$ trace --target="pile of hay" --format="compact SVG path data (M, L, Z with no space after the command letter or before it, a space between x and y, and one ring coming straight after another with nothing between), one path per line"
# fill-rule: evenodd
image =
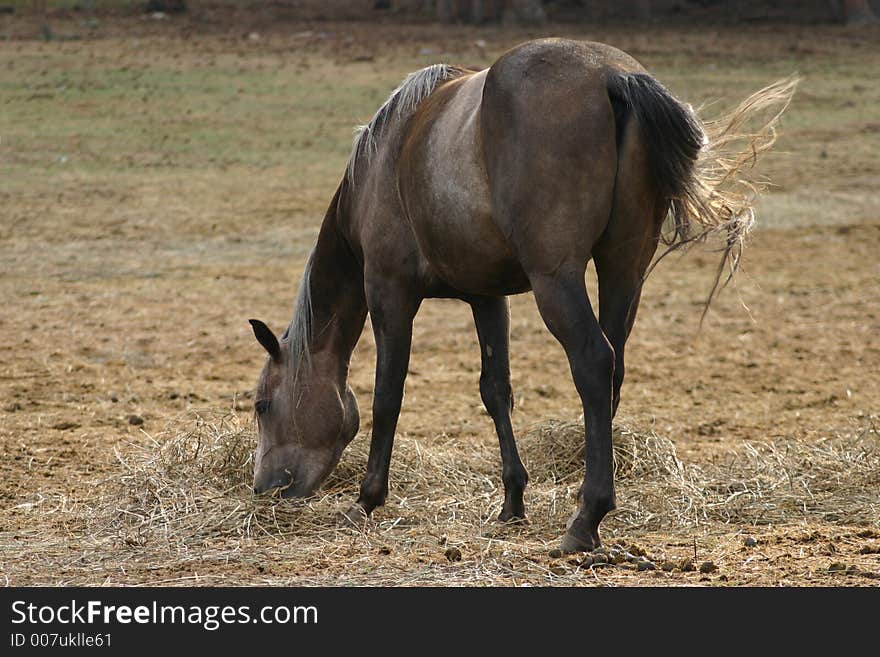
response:
M621 426L614 430L615 467L620 509L609 519L618 530L635 531L686 528L715 523L743 525L781 524L812 516L839 523L880 525L880 507L875 492L880 486L880 440L871 428L845 437L812 442L747 444L718 462L699 466L681 462L670 439ZM335 532L334 512L357 495L357 485L365 470L368 442L365 436L354 443L319 496L307 501L253 496L251 489L255 440L252 430L241 427L233 415L210 419L198 416L189 430L141 445L118 455L123 471L105 487L106 494L93 515L90 530L94 533L116 532L137 545L156 538L181 546L210 539L231 539ZM491 521L501 502L499 459L493 445L448 443L441 446L426 445L404 436L397 441L392 469L392 508L415 525L453 519L482 526ZM579 421L551 421L534 427L519 441L531 478L527 502L533 522L539 513L546 522L569 514L583 475L583 423Z
M352 444L318 496L307 500L283 499L278 495L254 496L252 491L253 461L256 439L252 428L243 428L233 414L208 419L198 415L187 432L166 435L116 453L123 472L104 484L106 493L92 515L91 532L117 531L142 544L149 535L180 544L215 539L275 537L337 531L334 512L353 501L366 468L369 440L365 435ZM406 496L396 502L418 514L420 506L442 505L448 509L473 504L475 491L488 502L497 491L497 466L484 450L448 445L442 450L426 450L419 442L403 437L397 440L392 471L394 494ZM466 460L460 458L457 450L468 451Z
M617 487L619 507L612 520L614 526L628 530L672 530L716 523L748 526L793 523L805 517L841 524L863 524L880 526L880 502L876 493L880 488L880 434L873 424L851 434L817 441L794 440L756 444L745 443L716 462L699 465L682 463L671 440L651 432L643 433L626 426L615 427L613 435ZM538 426L526 436L524 450L531 455L528 464L533 480L557 484L580 484L583 476L583 418L573 421L552 421Z
M553 421L536 426L522 435L519 447L532 477L526 495L528 526L506 527L494 521L501 508L500 458L494 435L478 441L424 443L405 435L396 438L390 497L363 531L337 527L335 515L354 500L366 465L369 439L361 435L347 450L339 466L318 496L304 501L252 495L254 431L229 415L193 418L186 431L172 431L118 449L119 474L95 484L95 498L76 504L35 504L31 512L49 516L59 531L21 538L17 567L53 574L30 580L36 583L92 584L137 581L154 583L267 584L487 584L552 581L546 554L556 545L575 506L582 477L582 421ZM670 439L623 425L614 429L614 445L619 510L603 523L606 538L636 539L661 530L665 535L729 535L757 525L798 523L805 520L880 527L880 435L873 423L850 434L813 442L795 440L742 446L714 463L684 464Z

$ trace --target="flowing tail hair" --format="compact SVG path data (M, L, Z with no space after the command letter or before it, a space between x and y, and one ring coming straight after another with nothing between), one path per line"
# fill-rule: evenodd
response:
M663 85L650 75L639 73L613 73L608 80L609 93L620 127L629 113L638 121L647 149L650 164L659 193L670 201L670 226L660 237L667 247L646 272L646 278L660 260L671 252L719 233L725 237L721 260L703 312L704 317L716 292L730 281L738 269L746 237L755 222L754 205L758 194L768 186L767 181L755 178L751 172L760 154L770 149L776 141L778 122L790 103L799 79L794 76L777 81L751 95L730 113L712 121L702 122L691 107L678 102ZM726 269L729 275L722 281Z

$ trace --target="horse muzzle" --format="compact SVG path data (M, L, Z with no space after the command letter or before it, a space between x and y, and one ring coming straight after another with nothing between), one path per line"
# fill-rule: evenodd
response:
M287 471L273 477L259 477L255 478L253 489L255 495L260 495L265 494L277 489L281 489L281 498L301 498L310 497L314 492L317 486L310 482L293 478Z

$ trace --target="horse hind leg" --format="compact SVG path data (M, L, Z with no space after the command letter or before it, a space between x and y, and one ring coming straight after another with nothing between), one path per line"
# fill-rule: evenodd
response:
M499 440L502 459L502 478L505 490L504 503L498 519L503 522L523 521L525 517L523 494L528 481L528 474L520 459L517 449L511 421L511 413L513 406L513 395L510 383L509 350L509 307L506 297L479 297L469 300L472 310L480 344L482 367L480 382L480 391L483 402L494 423Z
M570 524L562 543L562 549L567 552L588 551L600 545L599 526L605 515L616 507L614 487L611 433L612 399L612 380L614 368L614 351L604 334L593 312L585 286L583 270L563 275L535 276L532 280L537 305L546 325L563 347L567 355L575 385L582 401L585 421L585 477L581 490L581 505L579 511Z
M639 305L644 276L656 250L663 221L668 210L668 201L661 197L652 181L648 155L636 124L631 121L626 124L621 139L612 213L608 225L593 249L593 256L599 283L599 319L601 327L615 352L612 400L612 411L615 415L620 402L620 392L625 372L624 356L626 343L632 329Z
M546 206L553 209L548 215L528 213L519 216L525 227L541 226L541 233L521 241L520 257L529 278L539 311L547 327L564 349L584 413L585 476L581 489L581 506L563 538L562 549L567 552L591 550L600 545L599 526L604 517L616 507L613 472L613 459L611 438L612 390L615 362L614 349L606 337L593 310L585 284L585 269L593 248L610 220L614 182L599 165L610 158L606 157L592 167L590 194L586 197L573 195ZM533 216L541 217L541 221L528 221Z
M571 552L593 549L600 544L599 526L605 515L616 507L611 421L618 407L624 371L624 347L634 321L644 275L656 248L667 202L660 199L652 183L645 150L635 125L631 122L622 136L609 218L591 250L599 278L600 317L597 321L587 293L582 269L559 269L554 275L533 277L532 281L537 303L545 323L564 348L568 357L574 381L583 404L585 423L585 478L581 490L581 507L570 524L562 542L562 551Z

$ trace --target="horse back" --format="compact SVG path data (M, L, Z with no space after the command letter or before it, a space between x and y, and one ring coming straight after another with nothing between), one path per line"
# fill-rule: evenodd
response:
M529 271L552 270L567 262L586 263L610 216L617 160L614 111L608 94L607 77L611 70L642 70L638 63L623 52L604 45L553 39L526 43L510 51L485 71L467 72L440 83L396 129L396 137L389 136L360 187L365 207L375 208L364 221L364 232L388 262L398 249L402 260L418 259L417 275L431 286L473 294L511 294L529 290ZM401 247L389 246L392 230Z

